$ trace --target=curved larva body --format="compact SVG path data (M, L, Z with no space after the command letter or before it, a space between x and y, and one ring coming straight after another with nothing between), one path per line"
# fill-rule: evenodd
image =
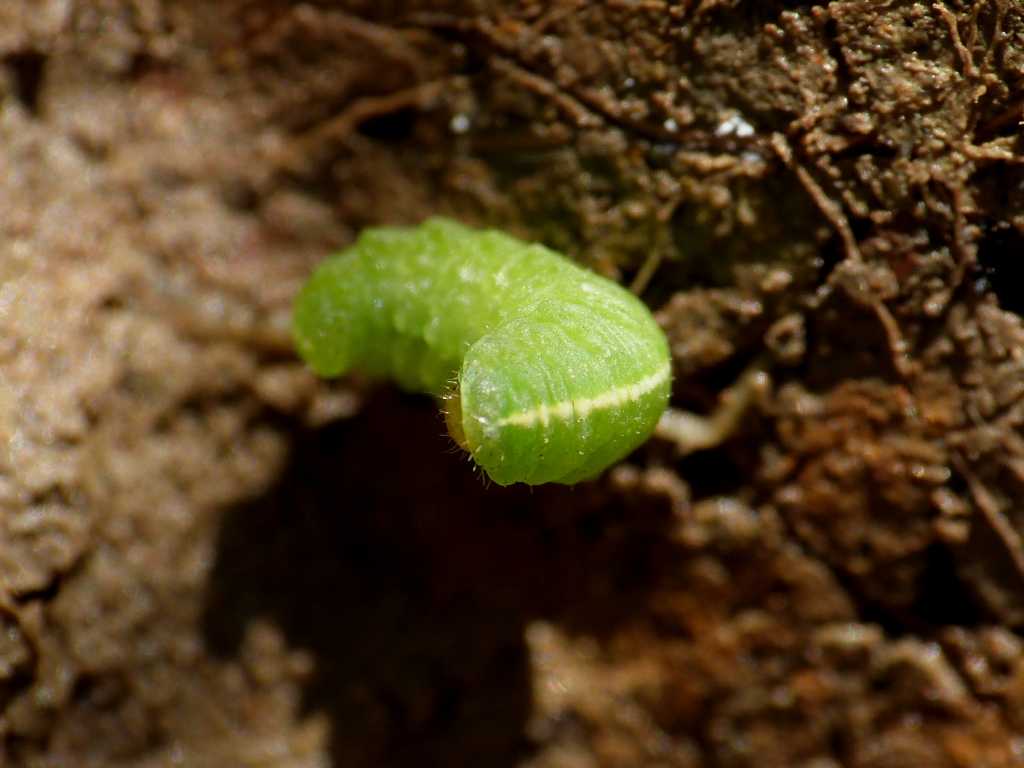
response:
M405 388L441 395L454 384L454 435L495 483L574 483L592 476L632 451L650 435L669 400L670 370L667 342L645 306L629 292L540 245L529 245L494 231L475 231L445 219L433 219L413 229L381 228L364 231L352 248L322 264L301 292L294 309L294 326L299 352L320 375L337 376L353 368L394 379Z

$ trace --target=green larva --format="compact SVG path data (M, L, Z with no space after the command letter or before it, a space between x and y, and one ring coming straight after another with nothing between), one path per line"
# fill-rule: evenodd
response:
M294 332L300 354L320 376L338 376L355 367L371 375L394 378L404 388L445 397L449 432L496 484L574 483L592 477L646 441L667 406L671 375L667 341L646 307L628 291L538 244L527 244L496 231L477 231L437 217L413 228L377 228L364 231L350 249L322 263L302 290L294 306Z

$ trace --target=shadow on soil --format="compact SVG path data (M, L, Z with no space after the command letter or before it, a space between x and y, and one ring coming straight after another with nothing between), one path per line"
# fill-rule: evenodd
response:
M386 391L367 404L358 417L297 438L291 460L276 486L258 499L229 511L221 529L204 618L204 635L212 651L224 658L237 655L246 624L261 617L281 627L291 647L308 649L315 657L315 674L305 689L304 709L327 711L333 721L333 759L340 766L513 766L530 751L523 734L532 699L523 630L530 621L546 617L573 631L604 635L642 604L670 558L663 530L668 518L665 509L624 510L621 499L597 483L570 488L487 487L443 434L443 423L431 401Z

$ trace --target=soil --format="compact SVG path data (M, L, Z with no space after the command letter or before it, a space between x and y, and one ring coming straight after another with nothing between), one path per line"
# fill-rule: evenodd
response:
M835 0L831 2L398 0L290 3L283 0L5 0L0 7L0 765L23 766L396 766L879 768L1024 766L1024 141L1024 8L1012 0ZM671 337L675 369L674 407L708 412L745 369L763 369L768 383L725 444L684 457L657 438L599 480L572 488L488 488L447 440L433 402L357 378L319 383L294 359L287 331L290 299L314 264L372 223L413 223L438 213L540 240L639 290Z

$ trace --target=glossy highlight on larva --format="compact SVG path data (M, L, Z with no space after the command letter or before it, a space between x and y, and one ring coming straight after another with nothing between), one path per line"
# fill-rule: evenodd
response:
M294 307L294 333L299 353L320 376L334 377L353 369L396 380L401 387L445 397L448 427L453 437L496 484L575 483L596 475L647 440L668 403L671 373L667 341L645 305L621 286L579 266L542 245L525 243L500 232L475 230L447 219L433 218L413 228L372 228L363 232L352 247L322 263L299 294Z

